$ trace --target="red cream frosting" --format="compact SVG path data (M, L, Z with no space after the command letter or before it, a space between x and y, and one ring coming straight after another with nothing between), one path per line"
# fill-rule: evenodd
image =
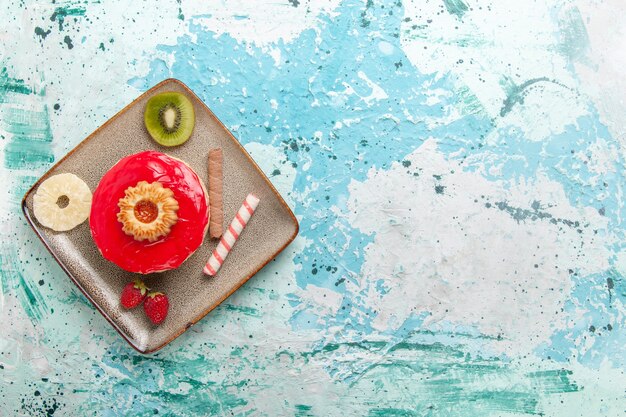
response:
M160 152L146 151L123 158L104 175L94 193L89 221L92 235L97 246L105 258L127 271L145 274L178 268L201 245L207 230L209 218L207 194L197 174L183 162ZM165 187L171 189L179 205L177 222L173 225L169 234L154 242L138 241L123 232L122 225L116 217L119 210L118 201L125 196L125 190L129 187L134 186L140 181L159 182Z

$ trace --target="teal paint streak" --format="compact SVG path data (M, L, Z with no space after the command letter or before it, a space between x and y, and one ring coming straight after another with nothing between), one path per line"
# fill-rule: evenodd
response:
M310 358L315 357L317 361L328 363L331 374L345 382L355 391L402 392L404 396L391 408L374 408L369 411L370 415L411 415L412 410L421 415L434 405L435 415L457 415L459 411L467 415L497 415L501 413L514 413L528 415L542 415L540 400L546 396L580 391L580 387L572 379L572 372L559 369L552 369L530 372L519 369L501 358L487 358L469 354L460 346L450 346L439 343L420 343L411 339L392 344L376 341L340 343L329 344L310 353ZM368 360L347 360L366 356ZM380 398L373 392L372 398Z
M517 415L542 415L541 399L549 395L576 391L579 387L570 380L571 373L558 370L524 372L499 359L487 359L466 354L461 347L457 348L435 343L429 344L406 341L393 345L395 349L382 349L389 344L378 341L366 341L362 343L337 343L325 349L318 349L315 355L315 365L338 363L355 368L358 377L347 389L364 408L359 409L359 415L382 416L443 415L494 416L510 413ZM117 347L103 359L106 365L115 369L121 376L113 385L112 392L105 395L95 395L89 410L108 410L107 399L133 397L142 398L123 411L135 415L147 415L154 409L173 415L220 414L230 412L236 415L259 415L258 411L245 393L267 389L267 380L244 371L251 369L266 370L267 362L275 359L258 357L252 347L242 346L229 358L213 348L202 355L188 357L189 353L176 352L146 356L129 353L126 347L116 354ZM311 403L298 402L290 405L286 402L296 416L321 415ZM366 357L367 367L363 370L356 369L361 357ZM282 351L286 357L295 358L303 352L293 351ZM107 416L122 412L122 406L115 405ZM225 360L228 364L228 378L223 379ZM190 386L180 393L181 383ZM342 378L335 378L335 382L342 383Z
M506 86L507 96L500 111L500 116L503 117L507 115L512 109L515 104L523 104L526 96L531 88L535 86L539 83L545 82L554 84L567 89L570 88L555 80L550 79L546 77L540 77L528 80L519 85L517 85L508 79L503 82Z
M468 9L468 5L462 0L444 0L444 4L447 12L458 17L459 19L462 18L465 13Z
M66 6L64 7L57 7L53 13L50 18L51 21L57 21L58 25L59 31L63 31L63 27L65 20L68 16L79 17L84 16L86 12L85 8L81 6Z
M412 335L419 335L442 336L452 336L458 338L462 337L464 338L482 340L502 340L502 336L494 336L486 335L479 333L472 334L462 331L450 331L442 330L436 331L419 329L412 331Z
M458 98L457 107L462 114L467 115L474 115L478 117L488 117L488 113L478 98L473 93L467 86L462 86L457 89Z
M3 294L15 293L23 309L32 322L37 323L49 313L49 309L43 296L37 287L30 279L25 278L22 272L22 264L17 253L16 245L8 245L5 243L0 246L0 263L1 267L0 272L1 289Z
M20 108L10 107L3 111L1 125L4 130L14 135L27 137L33 141L50 143L52 140L52 134L49 123L49 116L47 106L40 111L26 110Z
M107 416L128 415L153 415L153 410L158 410L159 415L222 415L233 412L241 416L254 415L254 410L247 410L248 401L239 394L248 385L245 378L235 378L231 381L225 382L219 377L224 370L224 365L210 356L198 355L191 356L181 352L174 352L164 356L158 354L147 356L131 353L130 349L121 342L110 348L111 355L104 356L103 361L106 366L113 368L121 377L111 380L112 384L106 388L106 392L99 393L90 397L90 401L82 409L86 415L94 410L103 410L99 415ZM142 399L129 404L125 401L111 403L111 398L125 399L134 396ZM171 388L186 386L190 389L182 391Z
M0 245L0 265L2 266L0 269L0 289L3 294L8 294L15 286L14 282L17 280L15 278L17 274L15 270L15 264L12 258L15 257L14 256L8 245Z
M0 131L3 137L10 137L4 148L4 167L11 169L38 169L54 161L54 156L51 149L52 136L47 106L41 103L42 92L34 90L21 79L14 78L9 75L7 68L3 67L0 73ZM30 320L35 323L40 322L50 311L36 281L23 273L24 264L17 252L16 242L4 236L0 245L0 286L3 294L11 293L15 295ZM31 173L25 175L10 175L7 185L10 205L14 211L18 211L21 199L26 191L37 178Z
M41 113L40 118L33 119L33 124L24 128L21 134L14 134L4 150L4 167L11 169L36 169L51 164L55 159L54 155L51 148L52 136L47 115L47 109ZM37 126L44 124L42 128Z
M24 109L20 105L26 95L40 97L39 93L28 87L22 80L9 77L5 67L0 74L0 103L4 104L1 109L0 126L2 131L12 135L4 150L4 166L9 169L36 169L47 166L55 160L51 145L53 138L49 120L49 112L47 106L36 101L34 105L39 109ZM29 107L32 108L33 104L29 103Z
M538 402L535 397L525 392L518 392L505 390L499 391L483 391L470 394L457 399L453 396L453 401L461 403L467 403L471 404L478 403L484 404L481 411L490 413L495 412L520 413L531 415L542 415L542 412L537 408Z
M419 416L415 411L406 409L390 408L375 408L368 411L368 417L406 417Z
M219 308L227 311L234 312L239 312L247 316L254 317L260 317L262 316L260 312L256 309L251 307L234 305L232 304L226 304Z
M23 308L31 320L35 322L40 322L41 320L49 311L44 298L35 285L32 284L31 281L25 279L21 272L18 272L19 283L21 291L18 291L18 297Z
M349 347L347 348L355 347L368 350L375 351L381 351L384 347L388 346L388 343L383 341L370 341L362 340L364 341L354 342L332 343L325 344L319 348L315 349L308 352L302 352L301 355L306 359L310 357L314 357L318 355L336 351L343 347L344 348Z
M13 78L8 75L8 71L6 67L3 67L0 71L0 103L6 103L6 98L8 93L25 94L31 94L33 91L27 86L25 84L24 80L18 79Z
M559 21L559 28L560 52L574 62L587 62L587 54L590 50L590 44L588 34L582 17L579 9L575 7L571 7L563 12L561 19Z
M531 381L534 387L546 393L550 393L575 392L580 390L580 387L575 383L569 380L574 372L564 369L560 369L556 370L551 370L531 372L526 375L531 378Z
M297 417L303 417L314 416L315 414L309 412L311 411L313 407L309 405L301 404L296 404L295 407L295 414L293 414Z
M18 136L8 143L4 151L4 166L9 169L26 169L31 170L46 166L54 162L54 157L49 147L39 143L30 141L26 138Z

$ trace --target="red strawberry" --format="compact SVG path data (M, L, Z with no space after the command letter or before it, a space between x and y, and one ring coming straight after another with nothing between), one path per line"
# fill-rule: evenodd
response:
M128 283L123 289L121 296L121 303L124 307L128 309L136 307L144 301L148 289L145 285L141 280L138 279L133 282Z
M164 321L167 315L169 306L169 302L167 296L160 292L152 292L148 294L146 299L144 303L144 310L149 319L155 324L159 324Z

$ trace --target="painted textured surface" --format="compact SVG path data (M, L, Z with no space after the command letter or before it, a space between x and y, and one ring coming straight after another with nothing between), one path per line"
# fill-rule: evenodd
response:
M28 0L3 2L0 50L0 176L5 185L0 212L0 314L4 324L0 340L0 415L277 415L462 416L533 415L560 416L622 415L626 411L625 278L623 185L626 180L624 157L626 34L621 18L626 8L620 1L499 2L460 0L422 1L230 2L212 5L189 1L163 3L75 1L37 2ZM250 151L289 202L301 223L301 235L284 253L211 314L162 351L145 357L133 351L87 302L42 247L21 216L18 203L28 187L59 158L141 92L166 77L177 77L195 90Z

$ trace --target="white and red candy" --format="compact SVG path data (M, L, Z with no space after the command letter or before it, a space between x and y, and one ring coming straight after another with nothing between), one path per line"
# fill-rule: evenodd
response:
M204 273L211 276L215 276L229 253L256 209L260 200L259 198L252 194L248 194L237 214L223 234L218 245L212 253L203 270Z

